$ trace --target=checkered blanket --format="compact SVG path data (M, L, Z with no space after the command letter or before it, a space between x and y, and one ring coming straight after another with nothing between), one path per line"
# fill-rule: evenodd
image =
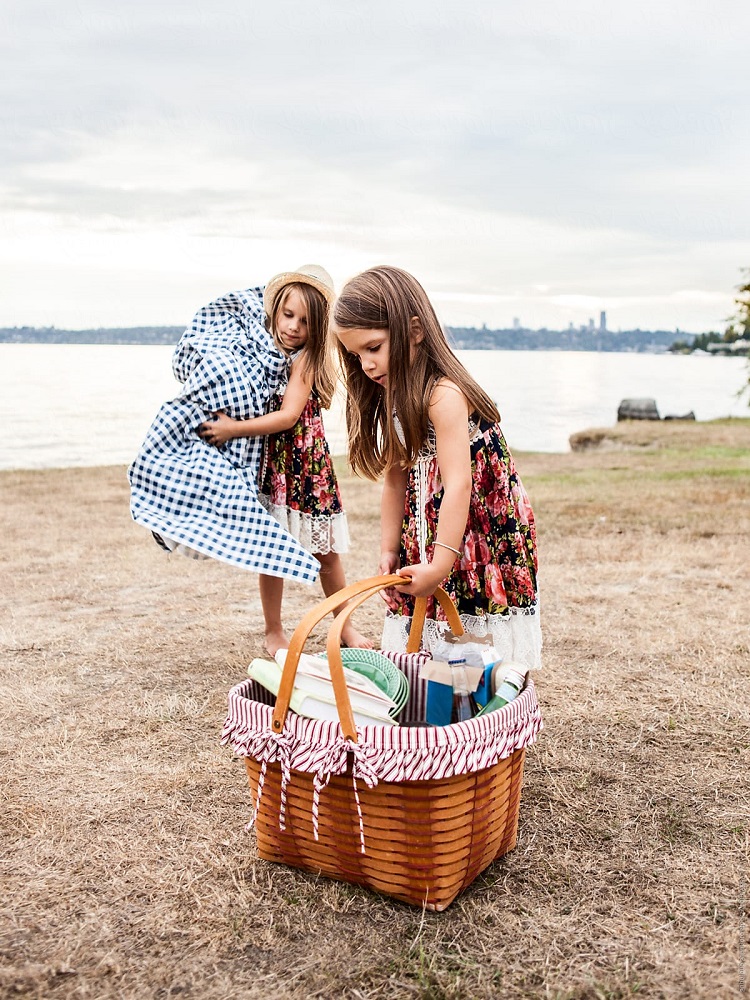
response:
M310 583L316 578L320 564L263 509L256 494L263 438L237 438L218 449L202 440L194 429L215 410L223 410L236 419L249 418L266 412L267 404L285 371L286 359L277 351L264 327L262 288L252 288L225 295L200 310L174 350L173 369L176 378L184 384L178 397L162 405L129 472L132 518L166 540L170 549L176 547L266 574Z

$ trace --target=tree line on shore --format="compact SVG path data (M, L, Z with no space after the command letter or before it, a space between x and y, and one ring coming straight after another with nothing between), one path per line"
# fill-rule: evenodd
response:
M736 308L735 314L728 319L727 324L723 332L712 331L694 336L688 341L681 339L677 340L670 346L669 350L674 353L692 353L698 350L706 351L720 349L716 352L720 354L721 346L726 347L726 353L740 353L731 347L750 340L750 268L744 268L747 279L737 286L737 294L734 300Z
M564 330L514 328L496 329L468 327L448 327L448 334L455 348L467 350L541 350L692 353L697 350L713 350L710 345L731 345L750 339L750 268L744 268L745 280L737 287L736 312L729 320L723 332L712 331L700 334L683 334L676 340L674 332L634 330L616 332L583 327ZM162 326L76 330L24 326L0 328L0 343L34 343L175 345L184 331L184 327Z
M185 327L161 327L103 328L80 330L59 329L53 326L40 328L28 326L0 328L0 343L76 344L175 345L184 331Z
M448 333L456 349L475 350L536 350L662 352L667 350L674 340L674 331L602 331L585 329L563 330L498 329L462 327L448 327ZM184 327L159 327L103 328L83 330L69 330L52 327L23 327L0 328L0 343L174 345L184 331Z

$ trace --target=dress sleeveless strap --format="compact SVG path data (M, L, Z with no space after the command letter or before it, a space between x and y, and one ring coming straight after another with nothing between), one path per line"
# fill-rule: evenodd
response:
M426 562L427 531L428 527L425 511L427 496L427 490L428 474L431 460L428 456L423 457L419 456L416 465L416 478L418 530L418 541L420 562Z

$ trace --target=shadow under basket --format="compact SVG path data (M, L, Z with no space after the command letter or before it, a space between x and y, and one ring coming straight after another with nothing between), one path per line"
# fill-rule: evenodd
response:
M320 798L317 841L314 836L311 813L313 775L293 770L286 788L286 829L280 830L281 770L279 763L268 765L255 827L259 857L366 887L428 910L442 911L496 859L514 849L516 842L525 749L520 749L480 772L427 781L381 782L373 788L360 787L358 793L367 853L361 853L359 819L351 776L333 775ZM261 765L257 760L244 758L250 786L256 801Z

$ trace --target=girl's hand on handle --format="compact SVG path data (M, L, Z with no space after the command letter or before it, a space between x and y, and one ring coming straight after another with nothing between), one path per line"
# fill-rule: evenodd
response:
M415 597L426 597L431 595L442 582L447 574L443 574L440 569L436 569L434 565L429 563L421 563L404 567L397 570L398 575L409 579L404 585L395 587L400 592Z
M227 441L237 436L237 425L240 421L235 420L227 415L224 411L218 411L213 414L213 419L200 424L196 429L197 434L208 443L221 448Z
M382 575L392 575L396 573L400 566L400 561L398 552L382 552L378 568L378 573Z
M390 575L395 574L399 570L400 564L399 553L395 551L383 551L381 556L377 571L379 575ZM380 592L380 596L392 609L395 605L393 600L394 594L394 588L389 588Z

